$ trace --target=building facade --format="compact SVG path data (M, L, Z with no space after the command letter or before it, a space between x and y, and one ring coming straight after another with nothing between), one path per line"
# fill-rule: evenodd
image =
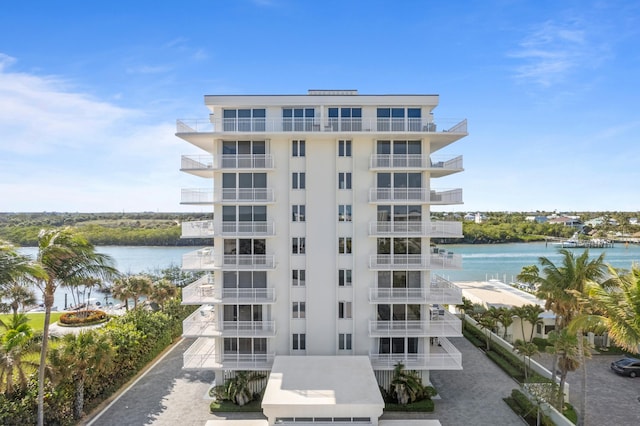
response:
M368 356L380 384L387 382L396 363L401 361L407 369L419 371L426 383L430 369L462 369L460 352L446 338L461 335L461 321L446 310L444 305L461 303L461 290L438 274L440 270L461 268L461 256L431 244L431 238L462 238L461 222L430 220L430 206L462 204L462 189L441 189L436 185L444 176L463 171L462 156L438 156L438 151L467 135L466 119L446 125L435 120L432 112L438 103L438 95L361 95L354 91L310 91L305 95L242 95L204 96L210 119L199 121L178 120L176 135L201 150L201 155L183 155L181 170L204 179L200 188L182 190L182 204L212 206L212 220L183 223L183 237L213 238L214 245L196 250L183 256L183 269L206 271L206 275L183 289L183 303L203 305L184 322L184 336L198 338L184 355L184 369L214 369L217 377L234 370L270 370L277 355Z

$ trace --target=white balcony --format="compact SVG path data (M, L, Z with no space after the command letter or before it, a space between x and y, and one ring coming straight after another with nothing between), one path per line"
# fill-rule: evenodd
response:
M372 366L375 370L393 370L399 361L409 370L413 369L418 370L426 369L431 370L462 370L462 356L458 349L445 338L440 336L437 344L431 345L429 354L391 354L369 353Z
M215 265L214 256L214 252L213 247L208 247L185 253L182 257L182 270L213 270Z
M214 235L214 224L213 220L203 220L199 221L195 221L181 222L182 229L181 238L212 238Z
M427 290L420 288L383 288L375 287L369 289L369 300L373 303L402 303L423 304L427 303Z
M427 299L427 303L445 305L445 304L456 305L462 303L462 290L452 282L438 275L432 275L432 279L431 284L428 290Z
M448 221L412 221L394 222L388 221L380 222L374 221L369 223L369 235L377 237L384 236L430 237L433 238L463 238L462 227L462 222Z
M187 189L182 189L181 194L181 204L190 205L208 205L213 204L214 198L214 192L212 188L191 188Z
M458 156L452 159L448 157L444 158L436 156L431 156L423 154L373 154L370 158L370 170L410 169L415 170L426 170L431 171L433 176L438 177L462 171L463 169L463 156Z
M436 133L467 135L467 120L440 120L437 124L430 119L422 118L344 118L322 117L298 118L281 118L212 118L208 120L177 120L177 135L186 136L199 133L272 133L309 132L336 133L345 132L352 133L356 132L369 133L398 133L431 134ZM439 133L438 128L442 129Z
M275 223L272 221L250 221L244 222L241 221L237 222L222 222L221 225L215 227L215 235L225 237L229 236L230 237L236 236L240 237L249 236L262 236L266 237L275 235Z
M221 268L229 270L268 270L275 269L275 256L271 255L224 255L221 260Z
M374 203L417 202L435 205L441 205L462 204L462 189L440 190L442 191L428 190L424 188L370 188L369 195L369 202Z
M271 337L275 335L275 321L217 321L217 315L211 306L206 306L199 309L189 316L183 322L183 337L253 337Z
M369 337L400 337L404 336L427 337L457 337L461 336L461 323L460 319L446 312L440 316L435 316L430 320L399 320L389 321L373 320L369 321Z
M270 370L272 366L275 355L275 353L259 353L251 354L223 353L222 348L216 348L216 339L212 338L199 338L183 353L183 369L188 370L210 370L214 369L235 370Z
M214 290L215 289L213 275L209 274L206 274L182 289L182 304L187 305L198 305L219 303L219 299L216 296Z
M221 192L217 192L213 198L216 203L233 203L254 202L271 203L275 201L273 189L268 188L224 188Z
M462 265L462 260L461 255L456 255L452 253L436 254L425 254L378 254L370 256L369 268L373 270L392 270L396 269L403 270L416 270L439 269L460 269Z

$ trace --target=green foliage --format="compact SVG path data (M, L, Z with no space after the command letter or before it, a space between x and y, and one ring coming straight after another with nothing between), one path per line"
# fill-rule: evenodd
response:
M66 312L61 314L59 318L59 322L64 325L80 325L85 324L85 325L98 323L106 321L108 319L108 315L104 312L100 310L83 310L85 311L71 312Z
M397 411L406 412L433 412L435 408L434 400L429 399L425 399L418 401L404 405L392 403L393 402L386 402L384 410L391 412Z
M527 396L517 389L513 389L510 397L504 399L505 401L510 407L515 412L526 420L530 424L536 424L536 419L538 411L536 405L527 398ZM547 426L554 426L553 421L543 413L540 413L541 421L540 425Z

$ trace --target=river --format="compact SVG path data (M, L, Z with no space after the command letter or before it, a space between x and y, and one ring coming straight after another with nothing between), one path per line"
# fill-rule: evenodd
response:
M443 246L448 250L462 255L463 269L458 271L435 271L439 274L453 281L479 281L491 279L499 279L507 283L513 281L515 276L520 272L523 266L538 264L538 257L547 257L555 263L561 261L556 245L541 243L521 243L474 245L464 244ZM99 252L112 256L120 272L133 273L159 270L174 265L181 265L182 254L195 250L195 247L102 246L95 249ZM605 253L605 261L615 267L629 269L633 263L640 263L640 245L630 245L618 244L614 247L603 249L589 249L593 258L603 252ZM64 306L64 289L60 289L56 295L55 305L61 308ZM20 248L21 252L35 257L37 249L32 247ZM581 254L583 249L573 249L577 255ZM71 298L68 294L69 304Z

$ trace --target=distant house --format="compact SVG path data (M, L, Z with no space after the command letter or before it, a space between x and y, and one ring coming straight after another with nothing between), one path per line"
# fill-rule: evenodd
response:
M584 227L584 225L579 218L564 216L559 216L561 217L550 218L547 223L554 224L561 224L565 226L571 227L575 229L580 230Z
M540 215L531 215L531 216L524 217L526 221L540 223L545 223L549 220L548 219L546 216Z
M475 213L468 213L464 216L464 220L467 221L475 221L475 217L476 217Z
M604 223L605 219L604 217L596 217L598 218L591 219L585 222L585 226L586 225L593 228L601 225Z
M638 218L634 217L633 218L629 218L629 224L633 225L637 225L638 223Z

